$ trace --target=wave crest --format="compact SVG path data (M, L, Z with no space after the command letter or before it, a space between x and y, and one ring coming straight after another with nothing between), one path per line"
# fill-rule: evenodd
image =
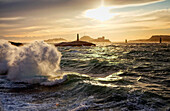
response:
M33 43L25 45L21 47L16 47L12 45L6 41L2 41L1 43L0 41L0 74L4 74L6 71L7 75L7 78L12 81L17 82L35 83L44 81L45 79L49 80L48 79L54 78L58 76L61 76L61 74L55 74L60 70L60 66L61 54L57 49L57 48L42 41L36 41Z

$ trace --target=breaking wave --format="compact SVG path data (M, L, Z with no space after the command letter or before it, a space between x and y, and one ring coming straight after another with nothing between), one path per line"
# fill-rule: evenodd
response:
M47 84L50 85L50 82L53 81L51 84L57 83L61 81L63 81L63 79L59 78L63 75L60 72L60 68L59 63L60 65L61 54L58 50L57 48L42 41L36 41L33 43L25 45L21 47L17 47L12 45L7 41L1 41L0 44L0 74L7 74L7 78L12 81L15 82L35 83Z

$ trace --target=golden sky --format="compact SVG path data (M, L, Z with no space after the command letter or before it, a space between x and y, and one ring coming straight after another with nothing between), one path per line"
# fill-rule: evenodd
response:
M112 41L124 41L124 39L132 40L135 39L145 39L157 34L170 34L170 0L0 0L0 39L29 42L29 41L40 40L55 38L64 38L70 40L76 39L76 34L78 33L82 36L86 35L90 36L94 38L104 36Z

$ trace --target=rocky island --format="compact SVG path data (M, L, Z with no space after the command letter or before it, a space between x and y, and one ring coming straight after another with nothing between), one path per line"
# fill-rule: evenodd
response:
M67 42L63 42L55 44L53 45L58 46L95 46L97 45L89 42L84 41L80 41L79 38L79 34L77 34L77 41Z

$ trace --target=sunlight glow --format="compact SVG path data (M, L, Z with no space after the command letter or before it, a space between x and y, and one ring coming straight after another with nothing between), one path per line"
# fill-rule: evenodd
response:
M106 21L112 18L113 16L114 15L110 13L110 9L111 8L102 6L96 9L87 10L85 14L86 17L95 19L101 21Z

